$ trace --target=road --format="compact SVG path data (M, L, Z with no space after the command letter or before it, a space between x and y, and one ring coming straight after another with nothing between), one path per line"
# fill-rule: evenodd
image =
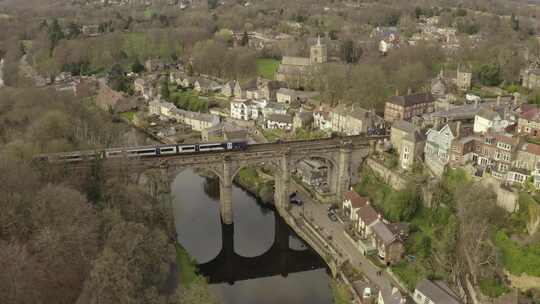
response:
M391 294L392 287L397 285L386 271L376 266L363 255L359 251L344 234L345 229L344 224L338 222L334 222L329 219L327 213L327 209L329 205L316 202L303 187L292 181L291 184L291 191L296 191L298 195L304 202L302 206L293 205L292 213L298 216L302 216L302 213L309 218L313 218L314 222L324 230L324 234L332 236L332 242L348 256L351 264L357 268L373 283L378 286L381 291L386 294ZM376 274L382 270L381 275Z

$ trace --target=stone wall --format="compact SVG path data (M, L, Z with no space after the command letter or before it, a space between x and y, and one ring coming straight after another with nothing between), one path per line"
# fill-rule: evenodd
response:
M401 176L393 170L387 168L382 164L371 158L367 158L367 164L386 184L390 185L393 189L397 190L401 190L406 188L407 180Z

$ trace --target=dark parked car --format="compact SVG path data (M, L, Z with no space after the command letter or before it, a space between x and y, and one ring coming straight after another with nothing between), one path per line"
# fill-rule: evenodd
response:
M331 204L328 208L329 213L331 211L337 211L339 209L339 205L335 203Z
M333 212L329 211L331 212L328 212L328 216L330 220L334 222L338 220L337 215Z
M290 203L300 206L302 206L303 203L301 199L295 197L290 199Z

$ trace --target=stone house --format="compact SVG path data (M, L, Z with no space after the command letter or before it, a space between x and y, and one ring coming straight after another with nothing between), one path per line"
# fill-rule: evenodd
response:
M379 126L383 123L382 119L373 112L357 107L351 106L351 107L341 104L331 111L330 114L331 127L332 131L345 134L349 136L353 135L366 134L369 127L370 128Z
M371 239L372 244L377 250L378 256L388 265L396 263L402 260L405 250L403 240L400 239L399 236L392 231L387 224L382 221L377 221L370 227L373 232Z
M461 304L463 303L457 294L449 288L447 284L440 280L436 281L432 281L427 279L425 279L417 283L414 292L413 299L416 304Z
M263 115L266 119L269 115L276 114L283 115L287 114L287 111L284 105L276 102L266 102L265 105L261 105Z
M401 168L407 170L411 169L416 159L421 159L423 155L426 138L424 134L416 127L412 123L402 120L396 122L392 125L390 139L392 146L396 151L399 156L399 161Z
M384 119L388 122L393 122L399 120L411 120L415 116L420 116L426 113L430 113L434 111L434 99L431 93L419 93L417 94L398 96L393 96L390 100L385 103Z
M259 108L257 104L250 100L233 100L230 104L230 114L231 118L242 120L256 120L260 117L259 112Z
M472 83L472 73L471 69L472 69L470 65L460 65L457 70L457 74L456 83L458 89L462 91L466 91L470 90Z
M271 114L266 117L265 126L268 129L279 129L288 131L292 130L293 125L292 127L293 120L291 116L286 114Z
M276 93L276 98L277 102L282 103L289 104L298 99L297 91L292 89L284 88L280 88Z
M236 85L236 81L229 81L222 86L221 90L221 94L226 97L232 98L234 95Z
M263 98L269 100L276 100L278 90L279 90L287 85L283 82L274 80L269 80L258 77L257 80L257 85L258 93L260 97L258 98Z
M521 106L521 111L518 116L517 128L517 132L522 135L526 135L535 138L540 138L540 107L533 105L525 104Z
M373 207L371 206L369 201L367 201L365 206L362 207L357 210L357 216L356 229L359 234L361 239L366 240L372 236L373 232L371 228L374 223L380 221L381 217Z
M327 188L327 182L328 166L324 162L317 159L307 159L299 162L296 168L296 173L301 177L303 182L308 185L313 186L317 189Z
M311 129L314 120L312 112L302 111L298 112L297 112L293 119L293 128L294 130L299 129Z
M250 98L247 96L249 90L251 94L253 94L252 92L258 91L257 83L257 79L253 79L247 82L237 82L235 83L234 92L234 97L241 99Z
M239 137L246 138L248 131L245 129L237 126L227 122L222 122L216 125L209 128L204 129L201 133L201 137L203 141L218 141L227 140L231 139L226 137L228 133L230 135L234 133L235 137Z
M458 138L454 139L451 144L450 159L449 164L454 167L459 166L464 166L466 163L471 162L474 154L476 143L477 138L473 136L465 136L467 137Z
M353 223L358 221L358 210L368 204L369 200L368 198L360 196L355 190L351 188L351 190L343 194L342 209L346 217L353 221Z
M196 91L203 94L207 94L212 92L216 92L220 90L221 86L216 82L212 80L200 77L194 81L193 88Z
M479 137L476 143L475 150L473 156L473 161L482 168L491 172L492 176L499 179L507 180L508 170L512 168L520 142L520 138L507 134L488 133ZM513 175L511 179L515 179Z

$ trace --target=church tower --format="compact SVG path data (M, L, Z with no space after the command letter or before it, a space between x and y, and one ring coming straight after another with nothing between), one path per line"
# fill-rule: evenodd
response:
M310 60L311 64L317 64L326 63L327 61L327 49L326 45L322 44L320 40L320 35L317 40L317 44L311 47L310 52Z

